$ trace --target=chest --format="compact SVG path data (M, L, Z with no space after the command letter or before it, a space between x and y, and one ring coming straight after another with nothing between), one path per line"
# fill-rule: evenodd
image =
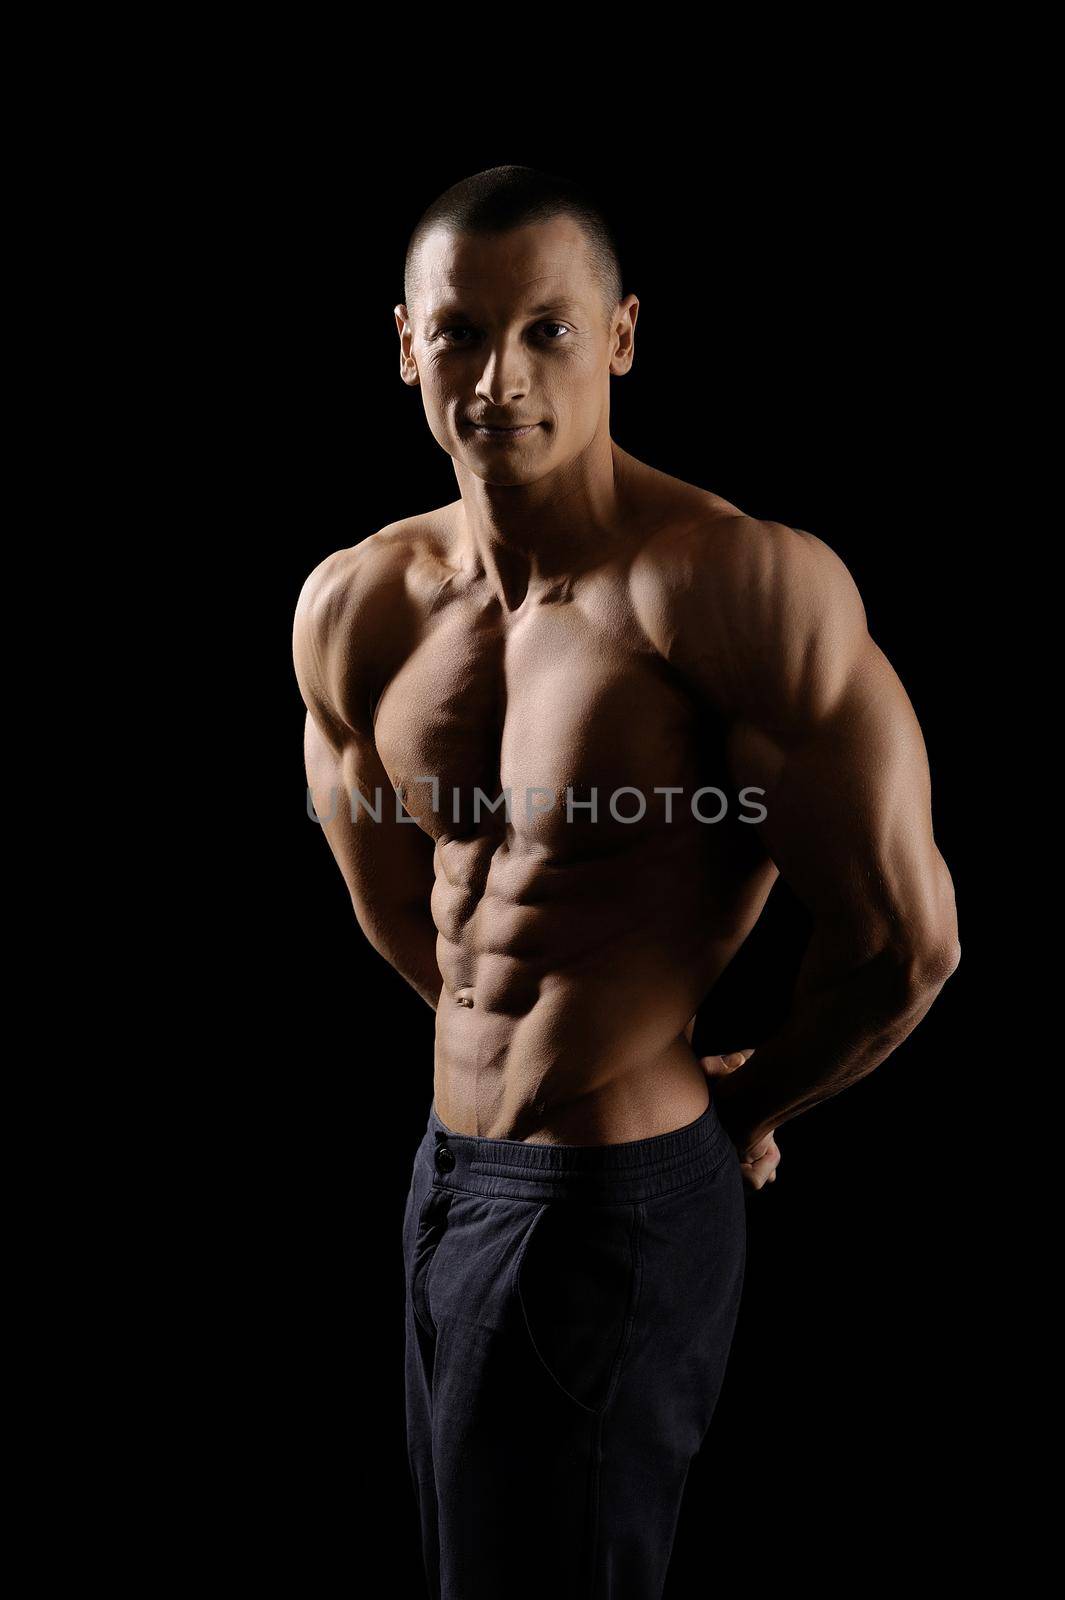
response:
M576 844L594 822L598 838L622 829L631 836L660 817L665 799L654 791L661 786L695 786L707 750L701 716L688 691L637 628L622 617L594 618L572 605L542 606L516 626L456 608L442 616L394 673L378 703L374 722L377 750L408 811L433 835L481 833L504 828L504 808L493 813L484 802L506 797L515 831L550 844L558 839L561 825Z

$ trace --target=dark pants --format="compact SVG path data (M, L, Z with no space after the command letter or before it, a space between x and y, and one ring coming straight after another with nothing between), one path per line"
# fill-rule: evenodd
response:
M746 1255L746 1214L739 1158L711 1103L696 1122L663 1136L608 1146L545 1145L457 1135L432 1111L417 1153L405 1215L407 1434L430 1596L442 1600L658 1600L663 1588L686 1476L712 1419L739 1310Z

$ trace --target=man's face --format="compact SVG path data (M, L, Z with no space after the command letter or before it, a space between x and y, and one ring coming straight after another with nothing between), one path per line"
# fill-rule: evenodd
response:
M573 217L561 216L496 235L478 236L440 229L428 235L421 246L416 304L396 307L403 381L420 386L431 433L448 454L485 482L497 485L531 483L581 453L609 420L609 375L629 370L637 297L627 296L608 323L602 285L592 268L587 236ZM490 423L521 431L485 431Z

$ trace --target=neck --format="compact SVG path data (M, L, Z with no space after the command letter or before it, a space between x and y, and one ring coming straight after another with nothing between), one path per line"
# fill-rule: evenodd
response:
M459 549L462 565L474 576L483 578L508 611L514 611L528 598L555 587L604 559L620 542L624 532L624 494L628 458L607 435L596 435L584 452L531 485L490 485L456 463L462 506L459 522Z

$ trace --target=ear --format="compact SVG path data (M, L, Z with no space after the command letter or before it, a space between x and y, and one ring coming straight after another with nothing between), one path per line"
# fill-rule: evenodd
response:
M400 364L400 373L402 380L410 386L416 387L421 384L413 351L414 333L412 320L405 304L401 303L393 308L401 347Z
M611 326L612 351L609 370L612 375L621 375L628 372L634 359L634 335L639 306L639 300L635 294L630 293L619 303L617 312Z

